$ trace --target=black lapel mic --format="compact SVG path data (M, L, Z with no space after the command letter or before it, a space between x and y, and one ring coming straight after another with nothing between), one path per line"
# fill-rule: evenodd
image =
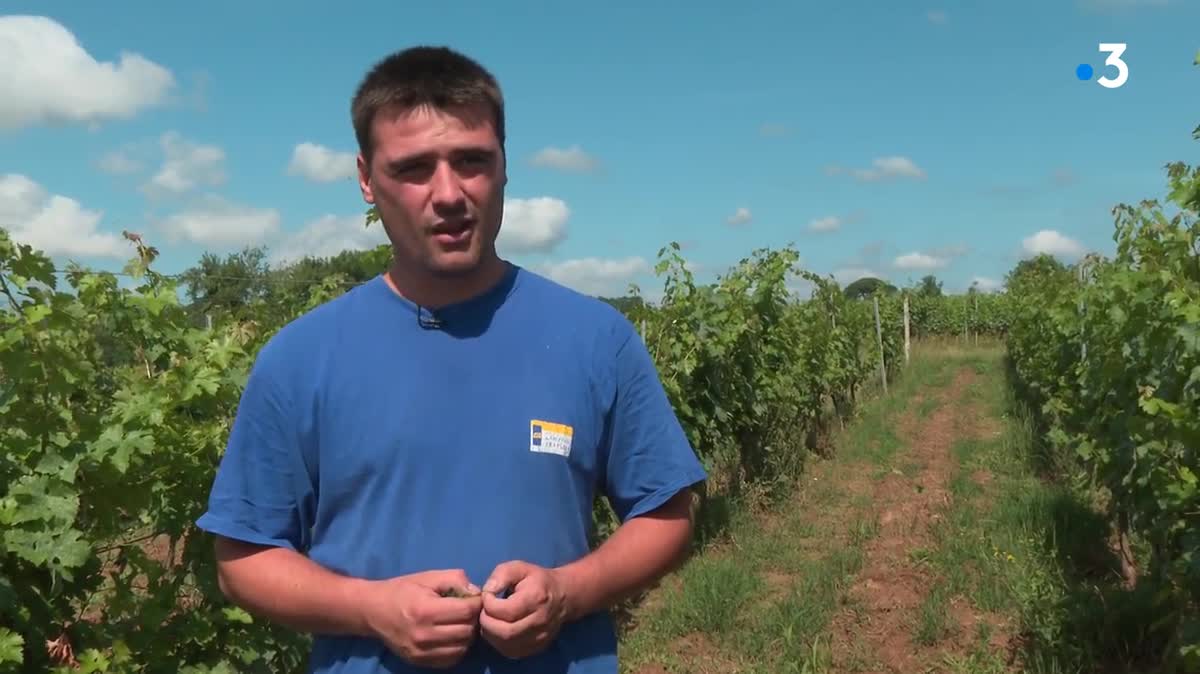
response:
M427 317L423 312L423 307L417 305L417 322L420 327L424 329L441 329L444 324L443 320L435 315L430 311Z

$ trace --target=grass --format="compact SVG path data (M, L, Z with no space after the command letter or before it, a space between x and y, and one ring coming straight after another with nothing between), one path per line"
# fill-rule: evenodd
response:
M914 348L911 365L886 394L870 401L836 438L831 458L809 464L794 494L767 514L730 513L727 537L697 555L636 610L632 629L621 636L622 671L633 673L650 664L675 673L877 671L888 657L879 644L907 644L901 652L917 655L920 670L977 674L1017 670L1035 673L1152 671L1152 656L1162 639L1147 627L1154 622L1149 597L1121 590L1117 563L1106 544L1108 530L1090 495L1069 480L1046 480L1041 468L1069 463L1059 457L1049 461L1029 419L1007 384L1002 350L987 342L978 347L952 343ZM887 544L904 544L893 560L919 579L916 599L906 606L896 634L866 636L878 628L879 609L853 589L881 543L879 492L883 480L902 480L916 498L941 484L947 500L932 520L894 526ZM951 433L945 460L915 451L934 422ZM934 458L949 471L941 481L929 482L927 467ZM974 376L964 388L949 391L964 370ZM901 418L918 430L905 433Z

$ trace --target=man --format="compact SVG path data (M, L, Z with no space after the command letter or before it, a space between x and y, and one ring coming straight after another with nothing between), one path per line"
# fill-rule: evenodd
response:
M315 635L310 672L427 672L616 673L616 640L607 608L654 582L684 558L690 538L690 488L707 477L672 411L648 352L629 322L613 308L500 259L495 249L507 183L503 99L495 79L475 61L448 49L423 47L403 51L378 63L361 82L352 105L363 199L376 206L395 253L387 273L317 308L284 327L261 351L253 368L200 527L216 535L219 585L230 600L258 615ZM606 495L623 524L597 551L588 547L596 489Z

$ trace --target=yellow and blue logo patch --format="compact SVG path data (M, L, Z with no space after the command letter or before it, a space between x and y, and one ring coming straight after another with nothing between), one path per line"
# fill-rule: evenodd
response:
M534 419L530 421L530 451L534 452L555 454L566 457L570 454L573 433L573 429L570 425Z

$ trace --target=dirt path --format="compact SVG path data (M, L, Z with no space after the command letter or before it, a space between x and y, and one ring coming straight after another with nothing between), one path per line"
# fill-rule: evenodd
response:
M878 535L866 545L864 567L847 593L847 607L831 620L834 671L906 672L925 671L946 653L969 650L970 643L956 644L954 635L972 636L967 626L978 619L963 607L951 607L946 585L923 561L923 555L937 544L937 528L944 519L951 502L950 485L959 467L953 452L957 442L976 439L991 426L984 410L968 401L967 391L979 382L977 373L967 365L957 366L948 385L923 389L896 421L902 447L891 468L876 484L871 507L878 517Z
M962 466L963 449L1000 435L999 412L984 402L998 397L997 357L942 354L916 361L890 395L870 403L838 439L834 459L812 464L790 506L735 530L732 543L696 558L667 582L640 617L638 627L623 642L622 671L637 674L819 671L840 672L972 671L963 666L947 667L947 662L963 663L978 657L980 647L1002 653L1010 646L1004 618L973 607L964 578L947 572L947 524L958 496L983 492L991 474L977 465Z
M864 568L847 594L851 609L840 611L833 620L835 664L840 668L870 664L872 669L886 667L886 671L912 672L920 658L914 641L911 620L931 590L931 577L912 559L914 551L927 548L932 540L931 524L937 521L948 502L948 485L954 470L951 448L954 442L956 410L948 402L960 397L971 374L967 369L958 370L950 387L935 393L936 410L921 424L916 408L927 398L916 398L899 421L900 435L905 447L903 455L916 470L911 475L896 466L877 483L872 507L878 515L879 533L866 547Z

